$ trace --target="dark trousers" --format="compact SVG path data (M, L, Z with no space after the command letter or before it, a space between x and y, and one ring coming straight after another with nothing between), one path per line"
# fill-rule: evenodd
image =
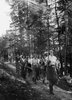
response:
M39 67L35 65L32 67L34 67L33 70L33 80L35 83L37 79L38 81L39 77Z
M20 77L20 66L19 62L16 62L16 71L17 77Z
M57 83L58 77L55 67L49 66L47 69L47 78L49 81L50 94L51 93L53 93L53 86Z
M53 93L53 88L54 84L50 79L49 84L50 93Z

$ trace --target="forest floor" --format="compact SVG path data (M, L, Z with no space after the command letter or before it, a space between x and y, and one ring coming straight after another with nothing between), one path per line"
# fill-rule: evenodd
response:
M44 84L43 85L42 80L37 81L37 84L34 84L29 77L27 80L20 79L22 78L17 78L15 72L15 67L13 65L6 63L5 65L7 66L0 66L0 100L72 100L72 87L67 84L66 83L64 79L60 80L59 84L57 85L59 86L54 86L54 94L56 95L50 95L49 92L49 88L48 83Z

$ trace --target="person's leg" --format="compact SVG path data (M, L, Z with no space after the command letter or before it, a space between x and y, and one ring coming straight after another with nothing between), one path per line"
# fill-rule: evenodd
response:
M38 78L38 70L36 65L35 70L35 84Z
M49 81L49 84L50 94L54 94L53 91L53 85L52 81Z
M34 64L33 75L33 82L36 83L36 66Z
M18 78L19 76L19 65L17 61L16 66L16 72Z
M23 77L24 70L24 66L22 64L21 69L21 77Z

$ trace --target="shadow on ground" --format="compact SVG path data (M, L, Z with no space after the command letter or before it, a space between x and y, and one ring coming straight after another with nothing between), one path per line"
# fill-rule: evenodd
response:
M22 83L17 81L16 79L15 81L8 79L10 78L8 78L4 77L0 78L0 100L61 100L55 96L52 96L48 94L48 95L47 97L46 94L48 93L44 93L44 91L42 92L41 92L36 89L31 88L30 84L29 83L23 84ZM49 92L47 91L46 91L45 92Z

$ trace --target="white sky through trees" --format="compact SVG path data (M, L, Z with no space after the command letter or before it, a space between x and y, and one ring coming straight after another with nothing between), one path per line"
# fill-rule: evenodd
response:
M5 0L0 0L0 37L6 33L6 30L10 29L9 28L10 22L10 18L9 14L10 10L10 6L8 4Z
M6 33L6 29L7 31L9 29L10 21L11 20L9 15L10 11L10 7L6 1L7 0L0 0L0 37ZM30 2L36 3L35 0L28 0L22 0L25 1L27 4L27 1L28 1L28 4L30 4ZM48 0L50 2L53 0Z

